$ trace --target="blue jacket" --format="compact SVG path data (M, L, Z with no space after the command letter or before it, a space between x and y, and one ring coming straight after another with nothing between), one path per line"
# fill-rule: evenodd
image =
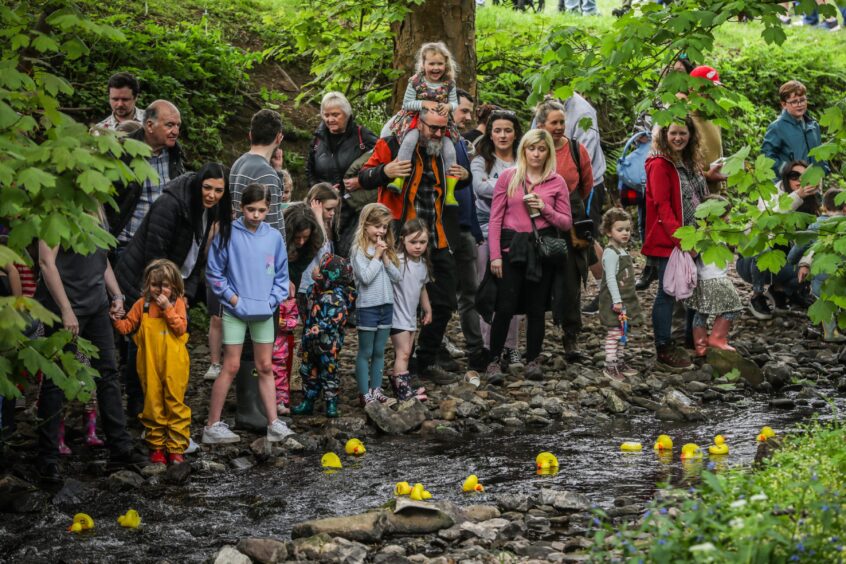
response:
M769 125L766 131L762 147L762 153L775 161L773 168L776 176L780 177L784 165L788 162L795 160L804 160L811 163L816 161L809 156L809 151L821 144L821 133L819 123L806 113L801 123L784 109L779 117ZM822 161L821 165L829 173L828 164Z
M456 199L459 203L459 223L462 229L469 229L478 243L484 242L484 237L477 217L474 192L471 188L462 190L456 190L455 195ZM470 172L470 160L464 140L462 139L455 144L456 150L456 162ZM472 175L469 180L472 182Z
M254 234L243 224L243 217L233 222L230 240L226 247L221 247L219 233L215 238L209 252L206 270L206 279L209 286L230 314L244 321L268 319L282 301L288 297L289 278L287 252L281 233L262 222ZM233 307L229 302L233 295L238 295L238 303Z

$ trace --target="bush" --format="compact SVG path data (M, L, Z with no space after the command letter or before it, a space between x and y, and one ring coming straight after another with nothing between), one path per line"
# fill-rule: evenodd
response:
M844 489L846 485L846 428L840 423L822 424L813 422L802 433L787 440L784 448L776 452L760 471L752 473L738 466L720 475L703 472L701 486L690 495L677 491L669 498L682 501L668 501L652 504L637 528L613 527L601 512L595 522L600 525L594 537L593 555L602 560L617 558L633 562L645 560L662 563L681 561L725 562L841 562L846 554L843 536L846 531L846 514L844 510Z

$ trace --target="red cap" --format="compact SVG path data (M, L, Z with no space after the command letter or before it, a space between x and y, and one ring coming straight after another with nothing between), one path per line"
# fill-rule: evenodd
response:
M704 78L710 80L713 84L718 86L722 86L719 76L718 72L713 67L707 66L698 66L691 71L690 76L698 78Z

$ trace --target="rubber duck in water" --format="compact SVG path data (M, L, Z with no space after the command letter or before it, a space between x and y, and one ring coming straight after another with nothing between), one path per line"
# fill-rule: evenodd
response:
M89 530L94 528L94 521L90 516L84 513L78 513L74 515L72 525L68 527L68 532L81 533L82 531Z
M133 509L129 509L124 515L119 516L117 520L119 524L123 527L128 528L138 528L141 522L141 519L137 511Z
M757 442L764 442L771 438L775 437L776 435L772 428L768 426L763 426L761 431L757 437Z
M475 474L471 474L471 475L467 477L463 484L462 488L464 492L484 492L484 487L480 482L479 484L478 478Z
M712 455L727 455L729 452L729 448L725 441L724 437L721 435L717 435L714 439L714 444L708 447L708 452Z
M673 448L673 441L667 434L663 434L659 435L653 447L654 450L660 453L664 453L671 452Z
M622 442L620 449L624 452L641 452L643 447L641 443L632 441Z
M682 448L680 458L683 460L697 460L702 458L702 451L698 445L691 443L686 443Z
M345 451L348 455L359 456L365 454L366 450L364 445L359 439L355 438L351 438L346 442L345 447Z
M537 455L536 460L536 465L538 470L543 470L547 469L558 468L558 461L556 457L552 453L548 452L542 452Z
M412 489L410 495L410 499L417 501L427 500L432 498L432 494L425 490L424 486L420 483L416 483Z
M334 469L338 469L342 468L342 464L338 456L333 452L328 452L323 455L321 459L321 463L324 468Z

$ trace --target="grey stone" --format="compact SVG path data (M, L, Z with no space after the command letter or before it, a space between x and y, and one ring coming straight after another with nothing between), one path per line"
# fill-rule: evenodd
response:
M357 417L338 417L340 418L330 420L325 424L337 429L350 437L364 434L366 430L366 422L364 419Z
M796 407L796 404L793 399L789 398L774 398L769 401L769 406L774 408L785 409L792 409Z
M144 479L138 474L128 470L121 470L110 475L107 480L107 486L109 490L114 492L123 491L140 488L144 483Z
M512 522L501 518L496 518L481 523L465 522L460 525L460 530L467 536L473 536L486 541L494 541L502 537L503 532L510 526Z
M360 514L312 520L295 524L291 532L292 538L310 537L324 533L328 535L341 537L351 540L368 543L372 543L380 540L388 527L388 517L386 512L380 511L373 511Z
M433 533L446 528L452 527L456 522L455 517L451 510L444 510L440 504L411 500L400 496L397 500L394 512L387 512L387 530L393 534L419 535Z
M285 452L285 448L281 442L270 442L263 436L253 441L250 445L250 450L257 456L280 456Z
M84 503L94 496L94 491L90 486L73 478L67 478L62 487L53 497L52 502L53 505L73 505L77 506ZM3 483L6 478L0 479L0 496L3 495ZM0 501L0 510L4 504Z
M39 492L35 486L14 476L9 475L0 478L0 510L18 513L26 513L39 509L42 504L33 502L37 501Z
M475 403L471 402L464 402L456 407L456 415L461 418L474 418L479 416L483 412L483 407Z
M634 405L647 409L651 411L657 411L662 406L657 402L652 400L641 396L634 395L628 400Z
M628 405L613 391L604 387L601 391L601 393L605 398L606 402L605 403L606 409L613 413L618 414L626 412L628 409Z
M150 464L141 468L141 475L147 478L161 475L165 473L168 467L164 464Z
M192 467L190 463L186 462L185 463L171 464L167 469L162 478L167 483L180 485L188 482L192 471Z
M196 469L201 472L218 473L224 472L226 470L226 466L223 464L218 462L206 460L201 460L196 463Z
M249 469L253 467L255 463L251 457L239 457L230 461L230 465L234 470L239 471L244 471Z
M438 536L441 538L451 542L460 539L462 536L462 529L460 525L454 525L454 526L438 531Z
M366 413L379 429L388 434L400 435L416 429L427 419L428 410L416 397L398 404L395 410L379 402L371 402L365 408Z
M526 515L525 520L526 526L528 530L538 533L544 533L549 531L551 527L550 521L547 517L532 515Z
M463 515L470 521L479 522L500 517L500 511L494 505L478 504L473 504L462 508Z
M542 505L550 505L560 512L569 512L584 511L590 508L590 503L586 496L574 492L545 488L540 491L539 500Z
M707 354L707 361L717 372L721 376L726 374L733 369L738 369L744 381L754 388L760 386L765 380L763 373L756 363L741 356L738 352L719 349L714 348L710 348Z
M511 494L503 493L496 496L497 503L502 511L514 511L523 513L527 512L531 503L531 497L525 494Z
M213 564L251 564L251 559L237 550L236 548L230 545L226 545L222 547L213 560Z
M708 385L702 382L694 380L689 382L685 385L685 389L690 393L699 393L703 392L709 388Z
M288 555L287 547L285 543L274 539L266 538L249 538L240 540L237 546L238 550L252 559L262 564L272 564L286 560Z
M700 408L694 404L692 400L682 393L676 390L671 390L665 396L662 403L683 416L685 420L693 421L705 419Z
M771 385L774 390L779 390L785 386L790 381L794 371L785 363L776 361L770 361L765 364L762 369L767 382Z

